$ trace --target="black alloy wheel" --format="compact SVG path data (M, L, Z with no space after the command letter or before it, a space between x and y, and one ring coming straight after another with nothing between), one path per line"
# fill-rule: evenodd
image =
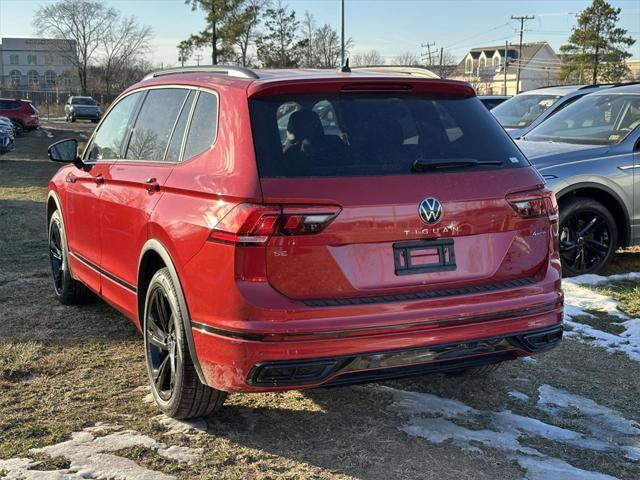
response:
M170 302L161 286L157 285L150 293L146 319L147 354L150 375L157 393L162 400L167 401L171 398L176 381L177 361L177 350L176 333L174 313Z
M53 281L55 292L58 296L62 295L65 272L65 264L62 237L59 224L56 222L51 224L49 235L49 255Z
M615 221L609 211L600 203L590 199L576 197L560 207L559 251L565 276L571 276L596 273L602 270L610 261L617 246L617 230Z

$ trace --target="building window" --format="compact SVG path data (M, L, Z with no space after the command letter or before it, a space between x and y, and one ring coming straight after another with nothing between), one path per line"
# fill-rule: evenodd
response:
M467 58L465 66L465 73L472 73L473 67L473 62L472 58Z
M64 56L62 58L62 64L66 66L71 65L71 62L69 58Z
M486 60L485 58L481 58L479 61L479 70L481 71L485 68L486 64Z
M33 70L32 70L27 73L27 83L30 85L38 85L39 81L39 76L37 71Z
M45 83L48 85L54 85L56 84L56 80L57 74L53 71L50 70L45 72L44 79L45 77Z
M45 58L45 64L48 65L53 65L54 61L54 59L53 55L46 55Z
M10 65L18 65L19 63L19 55L15 54L11 54L9 58Z
M500 57L497 56L493 58L493 65L495 69L498 69L500 65Z
M19 87L21 83L21 72L17 70L12 70L9 75L10 77L11 86L15 88Z
M37 56L35 55L27 55L27 64L30 65L37 65Z

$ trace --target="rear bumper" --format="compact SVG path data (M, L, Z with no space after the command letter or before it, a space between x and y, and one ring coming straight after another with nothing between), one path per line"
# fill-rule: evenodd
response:
M193 328L193 334L197 355L206 382L213 387L227 391L252 392L308 388L359 383L446 371L454 371L470 367L509 360L547 350L558 344L562 336L562 307L556 305L542 312L515 314L509 317L475 323L412 330L367 332L353 335L323 335L319 337L294 335L272 337L231 336L228 332Z

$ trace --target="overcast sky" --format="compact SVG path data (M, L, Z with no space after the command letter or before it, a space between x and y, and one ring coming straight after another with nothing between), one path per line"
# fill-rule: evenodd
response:
M529 41L547 40L556 51L566 40L576 22L575 14L590 4L588 0L345 0L346 35L353 38L355 46L351 54L374 48L390 62L394 56L407 51L419 55L422 49L421 44L432 43L449 50L459 58L471 47L502 44L506 41L518 42L518 22L509 19L511 15L535 15L536 19L526 22L524 40ZM179 41L204 28L204 15L198 11L193 12L182 0L106 0L125 15L135 15L142 22L152 26L155 34L152 57L154 63L168 66L177 64L176 46ZM36 8L47 0L0 0L0 37L34 36L31 19ZM319 24L328 23L338 30L340 26L340 0L289 0L287 3L301 19L306 9L313 14ZM640 58L640 0L610 0L611 4L622 9L621 24L637 41L632 50L634 58ZM202 50L203 58L210 59L210 51Z

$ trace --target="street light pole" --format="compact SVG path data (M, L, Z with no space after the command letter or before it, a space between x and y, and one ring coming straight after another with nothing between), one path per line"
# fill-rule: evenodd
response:
M345 66L345 35L344 14L344 0L341 0L341 66Z

